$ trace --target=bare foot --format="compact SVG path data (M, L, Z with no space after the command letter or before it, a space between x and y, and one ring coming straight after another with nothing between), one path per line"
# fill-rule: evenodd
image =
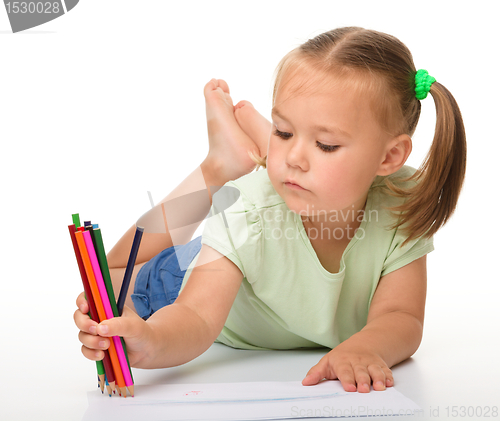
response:
M236 120L242 129L257 145L261 152L259 156L263 157L267 155L267 150L271 132L272 125L264 116L259 113L249 101L243 100L236 104L234 113Z
M204 91L206 106L207 123L209 142L209 152L207 159L220 164L220 176L221 180L233 180L251 172L256 167L256 163L249 157L250 152L260 157L259 148L247 134L242 129L236 120L234 113L234 108L227 83L221 79L213 79L205 85Z

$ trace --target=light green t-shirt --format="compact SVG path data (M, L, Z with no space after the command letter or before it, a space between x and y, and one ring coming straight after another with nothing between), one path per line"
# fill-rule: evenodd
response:
M394 218L384 207L401 203L401 199L388 195L381 176L376 177L368 193L364 215L340 214L335 216L351 222L356 218L364 219L343 253L338 273L330 273L321 264L304 228L300 215L291 211L273 187L265 169L249 174L225 185L238 189L240 193L235 203L223 212L217 213L217 204L225 202L218 196L224 189L213 195L212 215L206 221L201 241L228 258L240 269L244 277L227 319L217 341L232 347L246 349L286 349L320 347L334 348L366 325L371 300L381 277L404 266L434 250L432 239L416 239L401 247L406 237L398 230L387 230L387 226L394 223ZM406 165L390 177L407 177L416 170ZM196 262L197 256L189 267L183 280L184 286Z

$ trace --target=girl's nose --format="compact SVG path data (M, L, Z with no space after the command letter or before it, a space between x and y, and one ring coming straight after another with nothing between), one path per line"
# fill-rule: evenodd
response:
M289 148L286 155L286 163L290 166L299 168L305 172L308 168L308 162L305 149L306 145L302 140L296 138L288 140Z

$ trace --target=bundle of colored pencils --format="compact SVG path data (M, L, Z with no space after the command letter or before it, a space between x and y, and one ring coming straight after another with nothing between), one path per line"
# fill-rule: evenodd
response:
M98 323L111 318L121 316L143 231L141 227L137 228L119 296L118 302L116 302L104 248L101 231L98 225L85 222L82 228L78 214L73 214L73 224L68 226L69 231L89 307L89 316ZM134 384L124 339L115 335L111 340L109 349L104 351L104 360L96 361L98 377L98 384L103 394L105 386L110 397L117 389L120 396L126 397L128 389L130 396L134 396Z

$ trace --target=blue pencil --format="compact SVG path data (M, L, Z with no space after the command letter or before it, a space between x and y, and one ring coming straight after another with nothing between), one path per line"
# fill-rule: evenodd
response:
M144 229L143 227L136 227L136 230L132 246L123 280L119 296L117 303L118 312L121 317L123 310L130 283L138 252Z
M109 396L110 398L111 396L111 388L108 382L107 377L105 377L105 383Z

